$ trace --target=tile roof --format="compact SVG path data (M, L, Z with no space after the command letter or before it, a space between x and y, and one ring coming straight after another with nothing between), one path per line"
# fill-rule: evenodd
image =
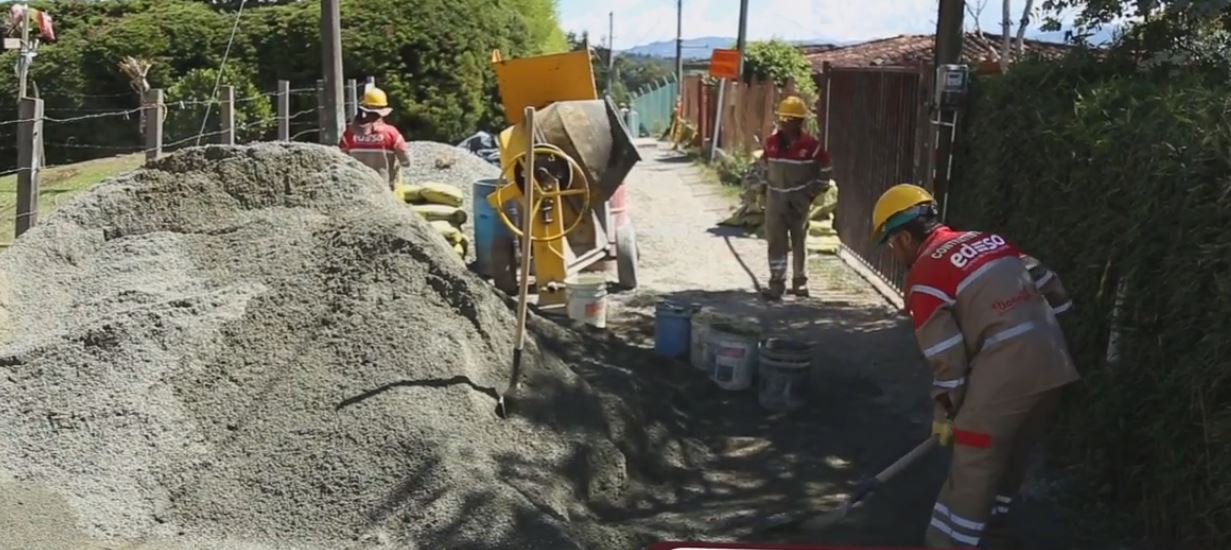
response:
M821 71L825 62L840 66L913 65L923 62L929 62L933 59L934 35L900 35L821 51L804 51L805 56L813 66L815 71ZM1002 37L995 33L972 33L964 34L962 53L962 61L970 64L999 63ZM1022 46L1027 54L1039 54L1045 57L1058 57L1073 49L1070 45L1026 39Z

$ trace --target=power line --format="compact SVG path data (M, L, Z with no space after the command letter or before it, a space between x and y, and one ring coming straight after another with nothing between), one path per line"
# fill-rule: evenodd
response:
M227 45L225 49L223 58L218 69L214 89L210 97L216 100L230 52L235 39L239 23L243 14L247 0L241 0L233 25ZM212 105L208 106L204 117L203 117L200 131L203 133L207 125ZM199 138L197 144L200 144Z

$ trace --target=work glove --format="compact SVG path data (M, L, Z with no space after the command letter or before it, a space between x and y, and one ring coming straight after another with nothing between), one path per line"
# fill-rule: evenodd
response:
M946 419L942 420L934 420L932 424L932 430L931 435L937 438L939 444L944 447L948 447L952 445L954 428L952 420Z

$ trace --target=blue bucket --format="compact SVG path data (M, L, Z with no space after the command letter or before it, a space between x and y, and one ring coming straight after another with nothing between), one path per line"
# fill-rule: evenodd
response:
M496 178L476 180L473 185L473 214L475 237L474 245L476 254L477 268L479 273L488 276L492 276L493 272L492 266L493 248L499 239L511 239L512 235L500 219L498 212L488 202L488 196L500 186L500 180Z
M655 353L661 356L672 358L685 358L689 355L691 344L690 340L692 309L664 301L656 306L655 327Z

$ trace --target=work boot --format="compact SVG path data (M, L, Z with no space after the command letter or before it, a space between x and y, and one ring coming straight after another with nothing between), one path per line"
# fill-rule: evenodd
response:
M805 298L810 296L810 292L807 283L807 277L798 277L793 280L793 285L792 293L796 296Z
M762 296L766 299L772 301L780 301L785 291L785 283L782 281L773 281L771 280L767 288L762 291Z

